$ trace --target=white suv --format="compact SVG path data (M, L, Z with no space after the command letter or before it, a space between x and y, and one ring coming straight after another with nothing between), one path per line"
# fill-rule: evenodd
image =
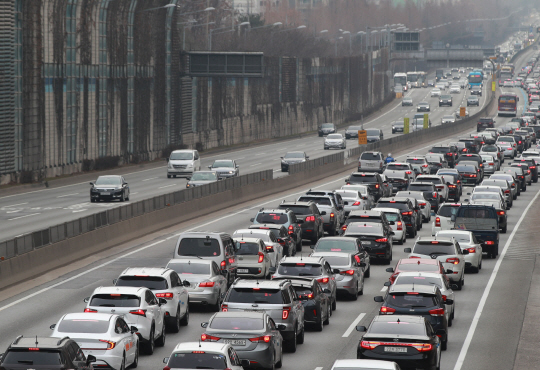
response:
M160 268L139 267L135 268L128 268L123 271L118 278L113 281L116 286L145 287L151 290L158 299L163 298L167 302L161 306L165 316L165 322L168 329L175 333L179 331L181 325L184 326L188 324L189 318L189 297L188 292L178 274L173 270L169 268Z
M237 353L234 349L231 344L218 343L212 342L202 342L182 342L176 345L169 357L164 357L163 362L168 365L164 369L174 370L181 369L193 368L193 364L197 364L197 368L204 369L218 369L242 370L249 367L249 360L240 360Z
M195 171L201 171L201 163L200 156L197 150L176 150L171 153L169 158L167 158L168 163L167 170L167 177L169 178L179 176L185 176L187 177L192 176Z
M166 333L164 319L164 311L161 306L167 302L164 298L157 299L150 289L143 287L99 287L95 289L91 297L84 298L87 305L84 311L88 313L113 313L123 316L128 326L134 326L138 329L137 333L142 347L147 354L153 354L155 345L164 347L165 343Z
M366 152L361 153L358 164L358 172L377 172L382 173L384 170L384 155L380 152Z
M435 186L439 195L440 195L440 202L443 202L448 200L448 194L449 196L448 187L441 175L421 175L416 178L416 181L429 182L433 183Z
M443 203L439 208L436 215L435 214L435 219L432 223L432 236L435 236L436 233L440 231L453 229L454 225L454 221L451 220L451 217L456 214L459 207L460 207L461 203Z

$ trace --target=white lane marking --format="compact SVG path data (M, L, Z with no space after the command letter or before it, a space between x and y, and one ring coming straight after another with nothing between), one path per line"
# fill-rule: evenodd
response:
M383 288L379 291L383 292L386 292L388 288L387 286L383 286Z
M365 313L361 313L351 324L349 327L342 336L343 338L349 337L349 336L361 320L363 319L366 314Z
M57 197L57 198L61 198L75 195L77 195L80 193L71 193L73 194L69 194L58 196Z
M322 367L317 367L313 370L321 370L324 368Z
M255 154L255 156L267 155L265 154L267 153L257 153L259 154Z
M273 172L280 172L282 170L277 169L279 170L273 170Z
M142 180L142 182L144 182L149 181L154 179L158 179L160 177L153 177L151 178L150 178Z
M35 214L30 214L26 215L13 218L7 220L10 220L8 221L20 219L33 216L36 215L42 214L40 213L33 213Z
M130 195L134 195L138 194L138 192L131 192Z
M504 247L503 251L500 254L486 286L476 311L472 322L464 342L458 358L454 367L454 370L460 370L462 367L481 315L490 292L503 260L513 239L528 211L540 194L539 190L533 199L529 203L514 228Z
M12 205L2 207L4 208L14 207L16 206L28 204L28 202L24 203L23 203Z
M261 164L263 163L257 163L255 164L249 166L251 167L256 166Z
M73 213L77 213L82 212L88 210L86 209L80 209L82 210L77 210L71 212Z
M246 158L244 157L238 157L240 158L236 158L236 160L240 160Z
M172 185L168 185L157 188L159 189L168 188L169 187L177 185L178 184L170 184Z
M22 209L17 209L19 210L8 211L6 212L7 214L16 213L22 211Z

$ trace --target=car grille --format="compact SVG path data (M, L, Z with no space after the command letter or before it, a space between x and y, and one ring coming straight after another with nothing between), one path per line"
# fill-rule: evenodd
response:
M173 165L173 168L178 169L186 169L187 165Z

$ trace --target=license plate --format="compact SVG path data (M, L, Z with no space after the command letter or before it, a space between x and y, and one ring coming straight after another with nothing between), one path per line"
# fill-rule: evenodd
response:
M372 244L372 242L370 241L363 241L362 239L361 243L364 245L368 245L368 246Z
M238 269L238 273L247 273L250 271L247 269Z
M401 353L405 353L407 352L407 348L403 347L385 347L384 351L387 352Z
M108 192L102 192L101 195L109 195L112 193Z
M245 346L246 344L246 340L232 340L226 339L225 338L224 343L234 345L240 345Z

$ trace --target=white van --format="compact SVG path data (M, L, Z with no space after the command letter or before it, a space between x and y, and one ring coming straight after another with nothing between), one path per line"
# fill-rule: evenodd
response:
M167 168L167 177L169 178L179 176L184 176L188 177L192 175L195 171L200 171L201 167L201 163L200 156L197 150L176 150L171 153L169 158L167 159L168 163Z

